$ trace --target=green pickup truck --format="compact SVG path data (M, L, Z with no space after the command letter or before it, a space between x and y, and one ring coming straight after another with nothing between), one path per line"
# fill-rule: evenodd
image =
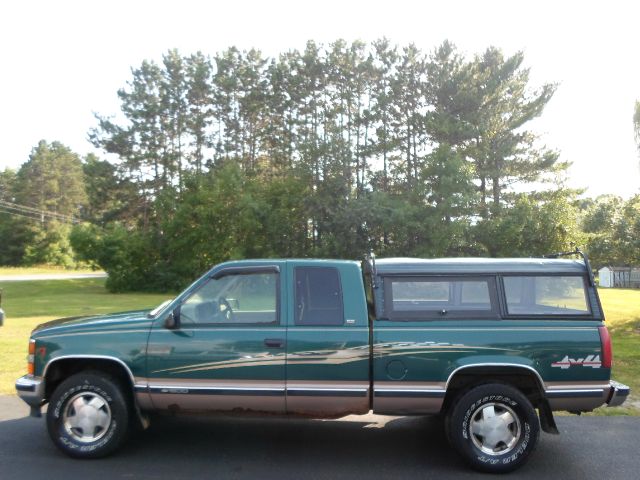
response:
M491 472L506 472L521 466L534 450L540 432L558 433L551 411L585 412L606 404L621 405L630 389L610 379L612 356L611 343L588 261L564 259L368 259L362 262L334 260L244 260L218 264L178 296L153 310L57 320L36 327L29 342L29 374L15 382L18 393L36 416L47 402L47 428L54 443L69 456L86 458L104 456L120 446L131 428L148 425L148 412L220 412L295 415L326 418L371 412L392 415L443 415L448 441L473 468Z

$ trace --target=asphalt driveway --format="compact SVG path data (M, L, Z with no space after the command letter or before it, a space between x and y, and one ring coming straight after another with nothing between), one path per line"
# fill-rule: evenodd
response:
M236 479L423 479L494 478L469 471L446 443L440 422L435 418L382 417L373 415L328 421L272 418L168 417L155 419L150 429L133 437L119 453L106 459L83 461L70 459L59 453L48 438L43 418L26 418L27 410L15 396L0 397L0 478L4 480L19 479L197 479L201 478ZM537 450L529 463L519 471L499 478L580 480L587 479L640 479L640 417L558 417L561 436L543 434Z

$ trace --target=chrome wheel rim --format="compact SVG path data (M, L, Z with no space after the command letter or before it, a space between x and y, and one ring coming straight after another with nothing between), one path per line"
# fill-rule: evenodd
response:
M63 414L63 423L66 433L75 440L82 443L90 443L98 440L104 436L108 430L112 417L110 408L107 401L101 396L93 392L84 392L73 396L66 405Z
M515 447L519 440L522 432L520 421L516 413L507 405L500 403L488 403L475 410L470 419L469 429L471 438L476 447L488 455L502 455L508 453Z

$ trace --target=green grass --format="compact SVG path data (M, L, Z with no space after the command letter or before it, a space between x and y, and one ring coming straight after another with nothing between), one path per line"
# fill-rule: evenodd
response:
M15 379L25 372L27 343L31 330L38 324L58 317L96 314L153 307L171 296L166 294L111 294L104 289L104 279L72 279L64 280L13 282L0 282L0 286L3 290L3 307L7 316L4 327L0 327L0 394L13 394ZM632 395L623 408L602 408L595 411L595 415L640 415L640 290L618 289L599 289L606 318L606 323L611 333L614 352L613 378L632 387Z
M102 272L99 270L92 270L88 268L68 269L61 267L48 266L25 267L0 267L0 276L13 276L24 275L43 274L66 273L73 274L96 273Z
M612 340L614 359L612 378L630 386L633 392L624 407L604 409L599 409L594 413L605 415L632 414L640 415L640 289L616 289L600 288L599 293L605 314L606 324L610 332Z
M164 294L111 294L104 287L105 279L71 279L67 280L50 280L15 282L0 282L0 287L3 291L3 299L2 306L6 314L5 325L0 328L0 394L15 394L14 381L26 372L26 360L28 340L30 333L36 325L55 318L79 315L89 315L154 307L172 295Z

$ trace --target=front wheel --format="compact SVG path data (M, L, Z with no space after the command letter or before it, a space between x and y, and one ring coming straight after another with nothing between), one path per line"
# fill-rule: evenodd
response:
M100 372L88 372L74 375L60 384L55 390L51 398L47 412L47 426L49 434L56 446L67 455L78 458L95 458L105 456L117 449L126 438L129 422L129 408L119 383L111 377Z
M454 406L448 421L448 437L454 447L473 468L484 472L501 473L512 471L525 464L537 444L539 433L539 421L535 410L527 398L518 390L507 385L497 384L488 384L476 387L460 397Z

